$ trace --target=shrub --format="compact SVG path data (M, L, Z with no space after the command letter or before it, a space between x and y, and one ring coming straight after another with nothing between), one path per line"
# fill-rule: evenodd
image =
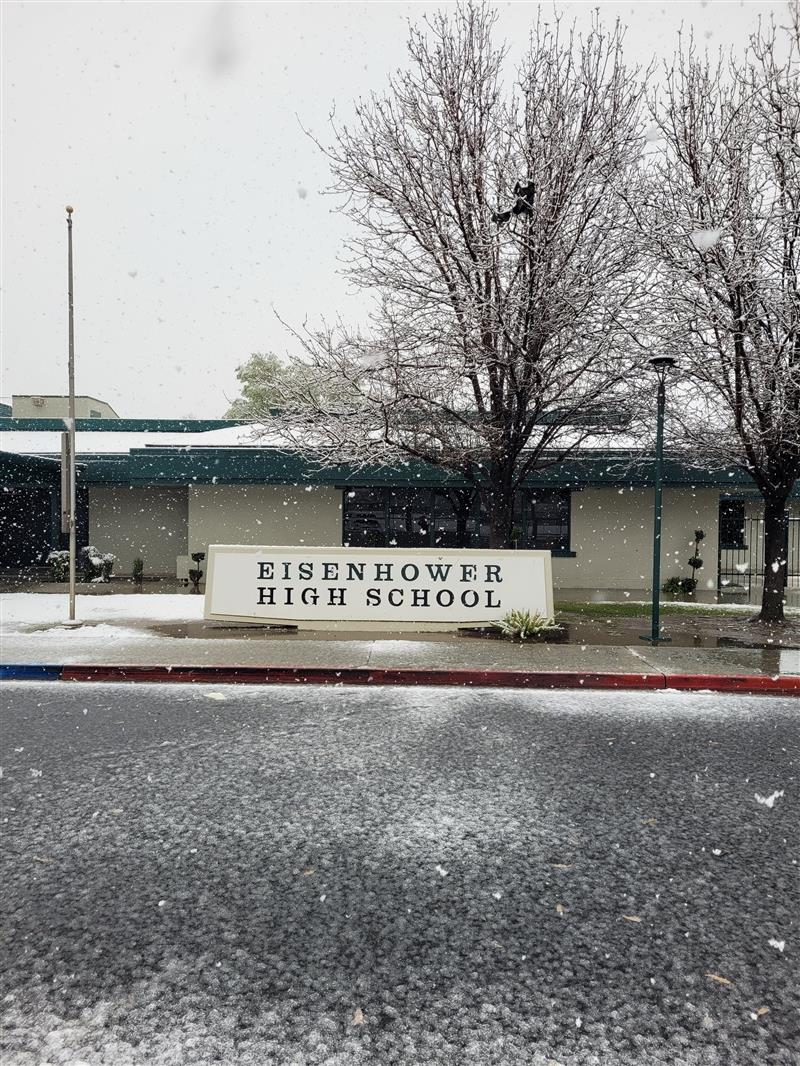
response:
M80 550L80 567L83 573L84 580L106 582L110 579L117 557L112 553L101 553L93 546L86 546Z
M48 555L46 561L50 567L53 580L57 582L62 582L67 580L69 569L69 561L70 555L69 551L63 550L53 550Z
M104 553L101 557L101 575L103 580L107 581L110 579L114 565L118 558L112 553Z
M548 635L554 635L562 631L562 626L536 612L531 612L527 610L511 610L500 621L493 623L504 635L522 640L539 638Z
M662 586L662 592L671 595L689 595L694 592L697 586L697 581L693 578L670 577Z
M189 578L195 591L199 591L199 584L204 572L200 565L205 558L206 553L204 551L192 552L191 557L195 564L195 568L188 570Z

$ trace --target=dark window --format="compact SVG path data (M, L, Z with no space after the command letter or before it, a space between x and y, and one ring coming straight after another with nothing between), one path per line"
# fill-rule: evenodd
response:
M345 490L344 497L344 513L343 542L346 546L361 547L383 547L386 543L386 517L383 490L362 489Z
M490 524L474 489L384 489L356 488L344 490L343 544L355 547L401 547L484 548L489 546ZM513 540L517 548L568 551L570 538L570 493L562 490L525 490L518 494L515 502Z
M480 529L476 493L470 489L452 489L450 490L434 490L433 495L433 546L446 548L480 547Z
M725 550L742 549L746 547L745 532L744 501L720 501L719 516L719 548Z
M523 547L531 549L548 550L555 552L568 551L570 544L570 493L565 491L549 490L537 492L528 491L525 511L524 542Z
M433 515L432 510L432 494L430 490L399 489L386 491L388 546L413 548L427 547L432 544Z

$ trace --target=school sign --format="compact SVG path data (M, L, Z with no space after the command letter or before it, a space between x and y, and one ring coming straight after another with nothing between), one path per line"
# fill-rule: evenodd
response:
M554 616L550 551L502 551L488 550L312 548L281 546L210 545L205 600L205 619L289 624L304 628L443 629L491 624L513 609L536 611L547 618Z

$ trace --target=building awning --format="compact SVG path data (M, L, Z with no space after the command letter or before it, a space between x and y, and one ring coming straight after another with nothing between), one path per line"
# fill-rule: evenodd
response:
M60 459L0 451L0 483L7 484L60 484Z

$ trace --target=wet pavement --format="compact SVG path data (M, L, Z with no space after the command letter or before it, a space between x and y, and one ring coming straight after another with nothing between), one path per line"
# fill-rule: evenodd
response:
M203 598L128 595L78 598L78 623L65 623L66 597L12 595L2 598L2 659L5 664L188 666L220 666L437 669L443 670L622 673L666 673L775 676L785 674L800 675L800 619L791 615L789 625L772 628L751 623L748 612L706 611L700 616L692 610L664 607L663 631L671 641L654 647L641 639L650 630L647 616L623 617L598 604L594 614L558 613L567 630L565 643L519 643L491 636L466 635L466 631L429 633L329 630L314 631L202 620Z
M798 1043L798 725L796 700L670 693L518 692L475 690L163 685L43 684L24 682L6 686L2 754L7 843L3 850L3 1063L9 1066L265 1066L417 1066L796 1066Z
M226 666L442 669L446 670L581 671L604 673L667 673L771 676L800 674L800 650L791 647L748 648L685 646L675 643L653 647L631 635L631 644L533 644L446 634L392 634L324 632L284 632L192 622L155 624L146 620L126 619L124 623L92 622L74 626L48 625L5 634L1 645L4 663L202 666Z

